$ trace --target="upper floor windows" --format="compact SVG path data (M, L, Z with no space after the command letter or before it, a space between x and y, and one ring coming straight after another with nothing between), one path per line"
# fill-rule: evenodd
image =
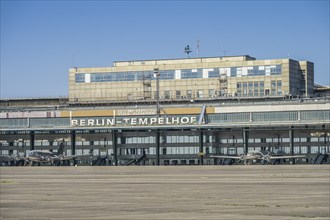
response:
M208 71L208 78L215 78L219 77L220 73L220 69L218 68Z
M199 78L203 78L203 74L202 69L184 69L182 70L181 71L181 79Z
M281 65L275 65L271 66L259 66L241 67L231 67L230 69L230 73L227 73L227 76L234 77L250 76L275 75L281 75L282 71ZM220 70L221 72L221 67Z
M75 82L78 83L85 82L85 74L83 73L78 73L76 74L75 75Z
M282 71L281 65L275 65L271 66L259 66L237 67L222 68L202 69L192 69L170 70L161 70L159 78L161 80L187 79L202 78L217 78L225 76L230 77L256 76L269 75L281 75ZM146 79L155 80L156 78L154 75L153 71L132 71L128 72L114 72L92 73L75 73L75 83L90 82L107 82L130 81L140 81Z

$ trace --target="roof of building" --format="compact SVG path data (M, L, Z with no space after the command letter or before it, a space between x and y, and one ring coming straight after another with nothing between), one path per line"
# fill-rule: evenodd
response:
M248 55L240 55L238 56L229 56L209 57L204 57L186 58L166 59L161 59L143 60L139 60L119 61L114 61L113 65L114 67L123 66L129 66L150 65L170 64L177 63L201 63L225 61L240 61L255 60L257 59Z

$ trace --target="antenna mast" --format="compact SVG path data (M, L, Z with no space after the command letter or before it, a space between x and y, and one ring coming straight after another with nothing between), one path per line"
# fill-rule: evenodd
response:
M190 46L188 44L184 49L184 53L187 53L188 57L189 58L190 58L189 53L193 52L190 50Z

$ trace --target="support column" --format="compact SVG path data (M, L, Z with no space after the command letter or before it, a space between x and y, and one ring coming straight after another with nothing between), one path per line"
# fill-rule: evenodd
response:
M156 130L156 165L160 165L160 134L159 130Z
M76 154L76 142L75 144L76 140L76 134L74 130L73 131L72 130L70 134L71 146L71 154L74 155ZM73 159L73 165L76 165L76 161L77 160Z
M31 131L30 134L30 148L31 152L33 150L35 150L35 136L34 131Z
M118 154L117 150L118 152L117 147L117 131L113 130L112 133L112 139L113 155L114 165L117 166L118 166Z
M249 132L248 128L244 128L243 131L243 136L244 152L245 156L248 152L248 150L249 144L248 146L249 136Z
M220 141L221 143L220 138L220 131L214 131L213 136L214 134L214 139L215 143L214 144L216 145L214 145L216 148L216 152L214 152L218 155L221 154L221 150L220 147L221 149ZM218 158L214 158L214 164L217 165L219 164L219 160L221 159Z
M203 165L204 156L203 147L204 140L203 139L204 135L203 137L203 132L201 129L199 132L199 149L200 161L200 165Z
M290 147L290 153L292 157L294 154L294 133L293 126L291 126L289 130ZM292 164L295 164L295 160L296 159L292 158Z
M220 141L221 143L220 138L220 131L215 131L214 134L214 138L216 149L216 154L221 154L221 150L220 147L221 149Z

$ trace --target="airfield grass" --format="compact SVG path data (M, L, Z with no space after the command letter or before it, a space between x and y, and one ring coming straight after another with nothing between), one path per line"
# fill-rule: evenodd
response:
M281 219L320 219L329 220L330 212L330 165L291 165L265 166L258 165L254 166L173 166L97 167L88 166L74 167L0 167L0 219L130 219L135 220L150 219L175 219L179 220L192 219Z

